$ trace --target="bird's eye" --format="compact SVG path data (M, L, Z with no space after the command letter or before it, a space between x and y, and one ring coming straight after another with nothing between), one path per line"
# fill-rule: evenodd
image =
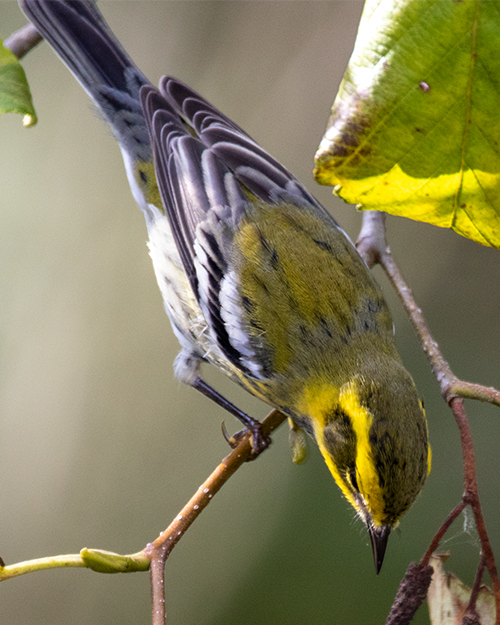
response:
M359 487L357 481L356 474L356 470L354 469L350 471L349 475L351 483L354 489L358 492L359 492Z

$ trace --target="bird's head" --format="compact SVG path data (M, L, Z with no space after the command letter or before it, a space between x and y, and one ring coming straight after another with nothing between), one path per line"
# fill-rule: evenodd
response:
M305 396L310 421L314 430L314 435L327 465L344 495L367 526L371 540L376 571L380 571L390 533L417 497L430 470L430 451L425 413L412 379L399 361L388 359L353 376L339 387L325 384L320 380L310 385Z

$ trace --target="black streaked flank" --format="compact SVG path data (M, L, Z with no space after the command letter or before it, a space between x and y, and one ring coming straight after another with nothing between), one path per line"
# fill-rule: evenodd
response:
M246 296L242 296L241 301L242 304L244 308L247 313L252 314L255 310L255 303L251 299Z
M271 294L266 284L262 281L258 275L254 274L252 274L251 278L258 286L258 287L262 289L267 296L271 296Z
M327 241L323 241L318 239L312 239L315 244L321 249L326 252L335 256L336 256L335 251L332 247Z
M323 330L329 338L333 338L333 334L330 329L328 323L324 317L320 316L317 319L318 324L322 327Z

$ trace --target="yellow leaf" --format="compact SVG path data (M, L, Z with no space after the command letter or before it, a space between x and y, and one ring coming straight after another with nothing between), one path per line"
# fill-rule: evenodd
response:
M318 182L335 186L335 192L348 202L355 203L364 210L380 210L449 228L484 245L500 248L500 63L500 2L440 0L367 0L362 18L354 51L333 107L328 129L317 153L315 175Z

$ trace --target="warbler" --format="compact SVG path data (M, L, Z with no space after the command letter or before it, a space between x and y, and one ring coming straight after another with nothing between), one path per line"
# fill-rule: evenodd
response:
M175 374L237 415L251 430L257 452L268 444L256 421L228 402L202 380L201 363L210 362L255 396L284 413L313 438L340 489L369 530L377 574L381 568L389 534L420 493L431 465L426 417L411 376L403 366L395 346L391 316L380 289L352 243L327 210L291 174L248 136L244 131L182 82L164 76L156 90L128 57L92 0L20 0L22 8L90 95L111 126L122 151L133 194L145 217L149 236L149 248L165 308L182 349L175 363Z

